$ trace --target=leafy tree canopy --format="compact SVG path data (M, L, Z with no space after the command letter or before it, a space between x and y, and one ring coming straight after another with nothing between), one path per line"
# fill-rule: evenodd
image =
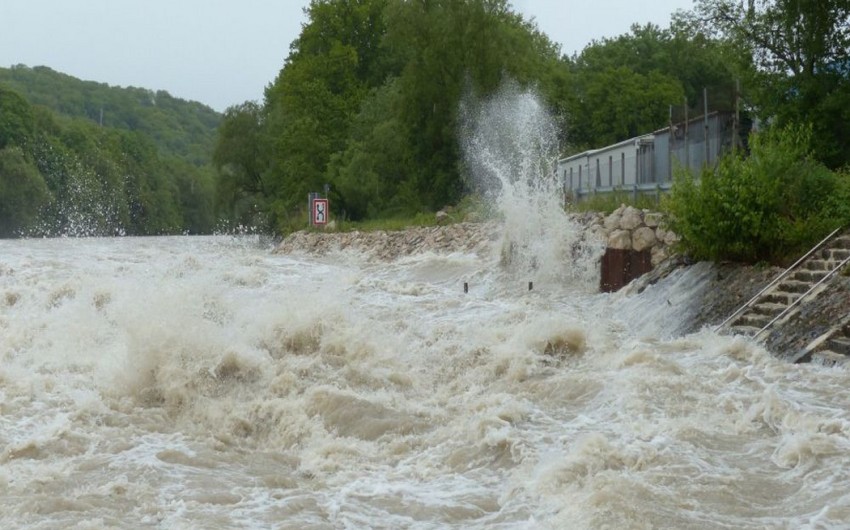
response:
M690 20L707 31L749 52L754 67L744 71L745 83L752 88L751 101L762 118L774 120L780 126L788 124L811 124L813 131L812 144L817 157L833 168L850 163L850 52L850 2L843 0L800 1L796 0L749 0L745 3L731 0L699 0Z

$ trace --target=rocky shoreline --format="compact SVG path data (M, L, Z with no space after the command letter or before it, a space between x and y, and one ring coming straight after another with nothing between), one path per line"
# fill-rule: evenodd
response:
M391 261L403 256L426 252L446 253L455 252L468 252L481 253L488 249L491 243L499 238L501 234L500 224L495 222L463 222L449 225L426 227L413 227L397 231L380 230L365 232L356 231L348 232L319 232L301 231L293 233L283 240L277 248L277 253L305 253L323 255L332 252L350 250L358 252L380 261Z
M497 221L467 222L431 227L412 227L401 231L339 232L296 232L284 239L276 249L277 253L301 253L323 255L333 252L351 250L378 261L391 261L402 257L425 252L443 253L470 252L482 255L492 251L492 245L501 237L502 227ZM584 237L598 239L611 248L651 251L654 270L635 281L628 289L636 294L679 268L693 266L684 258L673 251L679 237L665 228L662 215L624 206L608 216L597 213L578 214L573 219L585 229ZM728 263L709 264L709 279L699 298L689 301L696 308L683 331L690 332L717 325L768 284L782 269L774 267L759 267ZM766 337L763 344L777 356L791 358L811 341L834 325L837 320L845 316L850 305L850 277L839 276L832 281L823 295L804 305L798 313Z

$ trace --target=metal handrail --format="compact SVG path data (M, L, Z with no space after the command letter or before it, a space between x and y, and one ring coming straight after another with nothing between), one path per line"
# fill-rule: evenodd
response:
M819 243L803 256L788 268L777 276L773 281L766 286L725 320L715 328L714 332L718 332L724 326L738 316L749 307L768 290L784 279L792 271L800 264L814 253L822 248L823 245L837 234L843 227L839 227L827 236Z
M846 258L838 265L830 271L801 296L797 299L756 333L752 337L754 340L777 321L782 318L807 297L818 287L833 276L838 271L845 267L850 261L850 257Z

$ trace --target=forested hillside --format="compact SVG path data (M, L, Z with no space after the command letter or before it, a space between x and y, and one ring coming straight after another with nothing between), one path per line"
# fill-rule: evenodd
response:
M10 68L0 68L0 84L21 94L33 105L43 105L64 116L84 118L107 127L136 131L152 139L162 155L175 156L193 164L201 166L209 163L221 114L202 104L173 97L167 92L132 87L128 88L115 87L102 83L81 80L43 66L31 67L18 65Z
M216 212L216 175L209 161L220 115L201 104L179 100L163 92L118 88L79 80L44 67L30 68L21 66L0 70L0 237L27 235L86 235L210 233L219 219Z

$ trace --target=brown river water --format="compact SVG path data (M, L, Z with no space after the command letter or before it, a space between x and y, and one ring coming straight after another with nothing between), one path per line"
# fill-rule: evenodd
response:
M850 377L846 370L785 364L744 339L704 332L678 336L691 286L699 284L699 268L684 269L639 295L595 293L592 268L548 280L543 274L528 292L526 277L500 270L497 242L491 254L421 254L387 263L349 252L322 256L275 255L249 237L0 240L0 528L848 528L850 519Z
M850 374L846 370L784 363L753 342L710 332L682 334L709 269L697 266L679 270L639 294L598 294L599 245L585 240L564 214L551 163L559 151L557 128L537 97L510 84L490 101L466 101L460 111L466 167L504 220L503 236L475 252L421 253L391 261L376 260L373 252L277 255L251 237L67 238L0 241L0 528L61 529L142 528L181 529L652 529L850 528Z

